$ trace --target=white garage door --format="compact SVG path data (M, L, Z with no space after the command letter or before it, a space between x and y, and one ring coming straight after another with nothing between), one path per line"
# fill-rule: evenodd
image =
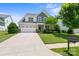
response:
M21 28L21 32L24 33L35 33L36 32L36 28Z
M21 26L21 32L26 33L35 33L36 31L36 24L34 23L24 23L26 24L21 24L20 28Z

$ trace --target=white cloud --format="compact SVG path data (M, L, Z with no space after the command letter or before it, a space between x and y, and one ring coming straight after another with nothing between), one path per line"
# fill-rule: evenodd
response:
M53 3L49 3L48 5L47 3L47 8L55 8L56 6L57 5Z
M52 15L57 15L59 13L60 7L58 6L56 5L58 4L52 3L48 4L47 5L47 9L51 14Z
M57 15L59 13L60 9L60 8L53 8L55 9L51 9L49 10Z
M12 17L12 18L14 22L18 25L18 23L22 18L24 15L19 15L15 14L10 16Z
M18 22L22 17L21 15L11 15L12 18L14 22Z

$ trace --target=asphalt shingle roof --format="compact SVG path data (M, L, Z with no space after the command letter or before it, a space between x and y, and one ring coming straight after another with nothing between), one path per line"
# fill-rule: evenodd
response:
M11 15L0 14L0 21L4 21L5 19L6 18L10 16Z

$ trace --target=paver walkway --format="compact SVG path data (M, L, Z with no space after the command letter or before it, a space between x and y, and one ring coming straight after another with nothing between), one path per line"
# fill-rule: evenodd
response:
M11 56L9 55L14 56L52 56L59 55L59 54L52 51L47 48L46 47L43 43L41 39L40 38L37 33L20 33L16 35L1 43L0 44L0 55L7 56Z
M58 43L54 44L46 44L46 47L50 49L57 48L64 48L68 46L67 43ZM79 46L79 42L75 43L70 43L70 47Z

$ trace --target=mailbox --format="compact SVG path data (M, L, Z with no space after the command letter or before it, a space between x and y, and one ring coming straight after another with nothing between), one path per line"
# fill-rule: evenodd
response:
M78 41L77 37L73 36L69 36L68 39L68 50L69 52L70 42L74 43L79 42L79 39Z
M73 36L69 36L68 39L68 41L74 43L79 42L79 39L78 41L77 37Z

